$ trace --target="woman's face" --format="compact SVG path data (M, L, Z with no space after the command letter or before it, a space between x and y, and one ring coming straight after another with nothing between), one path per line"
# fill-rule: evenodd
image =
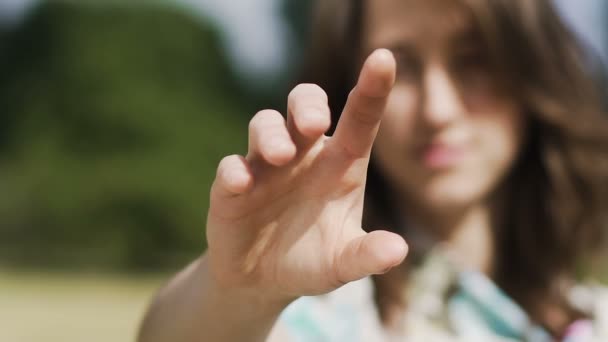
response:
M398 66L397 82L390 97L374 149L374 161L397 188L404 199L431 211L460 209L477 203L491 193L516 159L524 130L524 116L519 103L499 85L489 63L487 55L466 8L455 0L377 0L368 2L364 47L367 53L376 48L389 48L394 52Z

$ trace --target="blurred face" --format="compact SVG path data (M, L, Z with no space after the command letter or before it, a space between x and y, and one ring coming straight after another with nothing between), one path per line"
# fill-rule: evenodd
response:
M398 63L398 76L396 85L391 95L374 148L374 162L396 187L401 198L431 211L459 209L478 203L491 193L516 159L522 137L524 118L520 105L499 84L493 74L485 51L465 7L453 0L376 0L367 2L368 7L364 45L366 52L382 47L392 49Z

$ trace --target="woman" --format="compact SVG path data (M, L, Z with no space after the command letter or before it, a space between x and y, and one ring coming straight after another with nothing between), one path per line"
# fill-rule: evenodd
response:
M459 339L466 341L532 341L608 339L602 320L608 319L606 294L576 285L580 262L587 264L603 237L608 171L608 130L600 109L600 96L584 72L587 63L548 1L503 0L320 1L306 81L321 85L301 84L289 94L287 121L275 110L256 113L250 124L250 146L247 157L231 156L221 161L213 188L207 224L208 252L174 279L158 296L142 327L140 341L230 341L269 340L380 341L393 337L424 341ZM409 242L410 256L402 263L408 251L403 237ZM362 59L371 52L356 78ZM335 123L331 137L323 135ZM298 298L332 292L326 296ZM373 275L373 285L365 277Z

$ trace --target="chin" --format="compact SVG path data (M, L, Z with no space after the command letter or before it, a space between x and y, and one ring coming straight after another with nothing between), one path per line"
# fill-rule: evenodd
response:
M426 203L428 207L439 209L454 209L467 207L481 200L487 194L486 187L478 181L473 182L471 181L452 179L446 180L438 180L429 183L421 193L422 200Z

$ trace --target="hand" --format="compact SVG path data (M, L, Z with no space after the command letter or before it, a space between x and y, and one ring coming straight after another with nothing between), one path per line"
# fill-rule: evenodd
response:
M350 95L334 135L330 137L323 135L331 125L326 93L316 85L305 84L297 86L289 95L287 121L277 111L265 110L256 114L249 125L249 150L246 157L230 156L221 160L211 192L211 203L208 215L207 230L209 267L214 280L222 288L249 289L276 300L290 300L300 296L327 293L347 283L369 275L383 273L402 262L407 253L407 246L399 235L383 231L365 232L361 227L365 182L370 153L387 99L395 80L395 60L388 50L377 50L365 62L357 84Z

